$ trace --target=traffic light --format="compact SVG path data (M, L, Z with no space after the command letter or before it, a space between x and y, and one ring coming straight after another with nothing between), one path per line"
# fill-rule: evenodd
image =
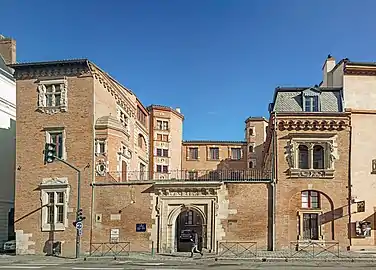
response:
M80 208L77 212L77 216L76 221L79 222L83 221L86 217L83 216L83 210L81 209Z
M54 162L54 161L56 157L56 144L52 143L47 143L45 144L44 157L44 163L50 163Z

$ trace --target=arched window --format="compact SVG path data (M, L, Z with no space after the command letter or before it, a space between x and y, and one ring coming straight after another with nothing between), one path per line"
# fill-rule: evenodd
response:
M253 161L250 161L249 163L249 167L250 169L254 168L254 164Z
M304 145L300 145L299 148L299 168L302 169L308 169L309 167L309 154L308 147Z
M316 169L324 169L324 149L322 146L318 145L315 145L313 149L313 168Z
M138 147L140 147L140 148L145 150L146 148L146 141L143 135L141 134L139 134L138 137Z
M252 153L254 152L254 147L255 146L251 145L249 147L249 152Z

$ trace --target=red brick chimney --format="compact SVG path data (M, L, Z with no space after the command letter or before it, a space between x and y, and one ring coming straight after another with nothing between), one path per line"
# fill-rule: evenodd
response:
M6 64L12 64L16 63L16 42L14 39L5 37L4 36L0 34L0 54L3 58L4 59Z

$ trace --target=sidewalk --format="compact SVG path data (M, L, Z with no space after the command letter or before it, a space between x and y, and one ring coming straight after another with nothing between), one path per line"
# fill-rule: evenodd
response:
M197 254L193 259L189 257L190 253L160 254L156 254L153 256L149 253L131 253L126 256L122 256L90 257L83 254L79 259L37 255L0 255L0 263L4 263L8 264L15 263L59 263L59 264L80 263L91 262L89 263L108 261L128 261L133 262L152 261L156 262L171 261L179 262L196 260L203 261L251 261L260 262L283 261L347 261L351 262L356 261L367 262L371 261L376 263L376 254L374 253L342 252L340 254L326 253L318 253L313 256L311 253L293 253L289 251L257 251L256 257L254 253L243 254L243 256L236 256L233 254L223 254L222 256L212 253L207 253L201 258Z

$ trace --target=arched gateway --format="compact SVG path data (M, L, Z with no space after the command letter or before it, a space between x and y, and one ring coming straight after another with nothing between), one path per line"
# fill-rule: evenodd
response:
M216 227L219 220L217 220L218 204L218 196L217 191L219 187L219 183L203 183L201 187L181 187L185 185L179 182L180 187L175 187L171 182L167 184L156 184L156 213L157 217L156 221L157 235L157 250L162 253L169 252L186 252L190 250L190 244L189 239L191 231L195 230L199 237L199 248L205 248L208 252L215 251L217 238L216 231Z

